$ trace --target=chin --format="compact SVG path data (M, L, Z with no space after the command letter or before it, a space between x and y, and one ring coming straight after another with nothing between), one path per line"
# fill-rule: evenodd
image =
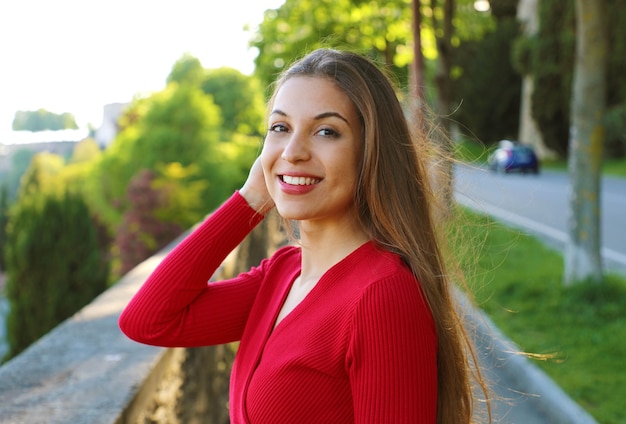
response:
M311 218L311 210L302 210L302 207L297 208L286 206L277 205L276 209L279 215L284 219L297 221L309 219Z

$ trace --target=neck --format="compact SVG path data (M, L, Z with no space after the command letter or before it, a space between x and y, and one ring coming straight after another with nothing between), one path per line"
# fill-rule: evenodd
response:
M345 222L340 225L324 225L309 221L302 221L300 225L300 242L302 253L302 264L301 277L302 281L318 280L327 270L339 262L356 249L369 240L362 228L356 225L355 221Z

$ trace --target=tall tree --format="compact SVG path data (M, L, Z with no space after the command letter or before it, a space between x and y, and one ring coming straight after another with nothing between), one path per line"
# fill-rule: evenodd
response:
M422 39L421 35L422 25L422 19L421 4L420 0L412 0L412 12L413 48L413 60L410 74L411 78L412 94L416 110L420 110L426 105L425 92L425 75L424 56L422 50ZM416 119L420 119L419 113Z
M564 278L564 284L570 284L580 281L591 280L599 283L602 279L602 270L600 232L600 176L604 136L603 116L606 105L606 86L608 47L605 0L576 0L576 55L571 110L571 126L569 144L569 172L571 188L569 229L569 240L566 248Z
M453 166L451 160L452 155L451 122L450 115L452 111L452 78L451 71L453 51L452 47L453 31L453 22L455 10L455 0L442 0L444 4L440 4L440 0L430 0L430 15L437 53L436 60L435 83L437 89L434 107L436 118L436 131L430 131L437 146L437 150L441 155L436 162L439 168L436 180L437 190L440 195L440 211L443 218L449 217L453 210L454 177Z
M109 268L105 251L100 243L98 225L91 215L81 195L69 192L58 194L48 192L22 196L11 210L7 230L6 260L7 276L7 296L11 306L7 321L7 331L10 347L9 357L16 355L37 339L89 302L107 287Z
M264 19L251 45L259 49L259 54L255 60L255 73L264 85L270 84L284 67L315 48L324 47L349 48L367 55L382 63L406 86L407 66L411 60L411 50L406 48L411 35L411 9L410 0L390 0L383 2L368 2L360 0L287 0L279 9L266 11Z
M181 84L189 84L199 86L205 78L205 71L199 59L186 52L180 59L175 62L166 80L167 83L175 82Z
M455 0L430 0L432 26L434 31L437 54L435 81L437 88L437 100L435 109L440 116L448 116L451 111L452 97L452 80L451 71L453 50L452 46L454 31L453 23L455 12ZM450 119L445 119L441 122L448 133L450 129ZM441 9L441 12L436 12L437 9Z
M220 186L221 169L226 166L215 153L220 140L221 121L220 110L213 102L211 97L203 93L200 87L185 83L171 82L164 90L154 93L146 98L135 99L120 120L121 131L94 167L93 177L98 186L87 193L90 205L97 208L106 222L113 226L119 224L122 214L128 205L126 195L128 184L140 169L156 170L169 163L178 163L184 168L196 163L199 168L194 180L205 179L211 182L202 196L208 211L210 203L215 206L214 193Z
M232 133L236 132L241 134L261 136L263 132L265 108L263 93L256 78L244 74L235 69L227 67L206 70L205 76L201 84L202 90L207 94L211 95L215 104L220 108L223 124L224 136L230 141Z
M5 269L5 255L4 255L6 244L6 230L8 219L9 205L8 190L6 184L2 184L0 187L0 270L2 273Z
M42 152L36 154L32 159L30 164L22 176L19 191L20 197L32 194L36 194L46 191L53 191L60 188L58 182L55 177L61 172L65 164L64 158L54 153Z
M540 158L547 158L555 156L555 153L546 147L541 133L531 111L532 101L532 97L534 89L534 81L533 76L527 72L523 74L522 85L520 113L520 119L518 139L525 143L531 144L535 149ZM518 4L517 14L517 18L521 24L524 37L530 38L536 35L539 29L538 0L520 0Z

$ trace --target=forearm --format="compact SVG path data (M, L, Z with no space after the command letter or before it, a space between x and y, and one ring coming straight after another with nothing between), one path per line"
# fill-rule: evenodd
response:
M240 194L236 193L228 200L168 254L149 277L122 313L119 321L120 327L127 336L139 342L162 345L183 344L186 338L185 333L193 333L195 328L210 318L210 314L220 312L206 309L206 299L204 308L194 307L193 303L206 294L208 281L226 257L263 218L251 208ZM219 288L211 293L217 297L220 292ZM181 343L176 343L179 338Z

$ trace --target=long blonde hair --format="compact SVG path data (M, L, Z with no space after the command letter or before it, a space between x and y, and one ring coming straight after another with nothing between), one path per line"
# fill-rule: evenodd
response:
M437 332L438 401L437 422L443 424L465 424L472 421L474 401L472 374L487 396L486 388L479 371L472 366L475 361L473 347L455 305L453 290L440 247L441 242L433 216L433 208L436 202L426 170L430 148L426 137L416 138L409 125L393 85L388 77L371 61L356 53L320 48L296 62L284 72L275 85L275 94L285 80L295 76L321 77L332 81L348 95L358 111L364 135L364 145L355 200L359 220L371 239L402 257L420 283L435 321Z

